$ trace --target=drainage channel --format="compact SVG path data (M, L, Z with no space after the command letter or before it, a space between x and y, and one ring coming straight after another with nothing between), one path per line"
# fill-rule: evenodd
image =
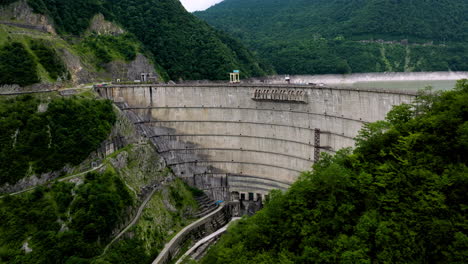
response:
M174 238L169 241L152 264L164 264L169 263L176 260L175 259L183 248L184 243L194 237L200 237L201 234L205 234L207 233L211 234L219 230L219 227L224 226L228 223L231 218L230 205L222 203L219 208L205 216L181 230Z
M217 239L225 232L226 232L228 227L231 223L240 219L242 219L239 217L233 217L229 223L224 226L213 233L205 237L199 241L184 254L180 257L176 264L181 264L187 257L192 258L198 259L202 257L210 245Z

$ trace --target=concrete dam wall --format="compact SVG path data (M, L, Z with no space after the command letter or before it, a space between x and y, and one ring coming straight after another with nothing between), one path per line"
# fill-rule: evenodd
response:
M330 88L300 85L209 84L191 85L137 84L135 85L114 85L95 88L101 96L115 101L125 103L124 111L131 111L138 116L141 124L151 128L151 139L174 172L191 184L202 189L214 199L227 200L251 200L264 199L271 189L287 189L298 177L301 171L309 170L320 152L333 153L342 148L353 146L355 137L363 124L383 119L392 106L412 101L415 93L339 88Z

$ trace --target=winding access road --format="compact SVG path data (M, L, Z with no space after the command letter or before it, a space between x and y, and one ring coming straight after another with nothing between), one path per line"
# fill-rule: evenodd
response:
M214 211L198 220L187 226L174 236L165 246L163 250L159 253L157 258L151 263L154 264L160 264L161 262L164 258L169 252L172 247L177 241L181 236L192 229L192 227L196 226L203 221L208 218L212 216L220 211L224 208L224 205L222 205Z
M125 233L132 227L137 223L141 215L147 204L151 199L153 195L159 188L154 188L140 206L136 215L132 221L115 237L114 238L104 249L102 254L99 256L101 256L105 255L110 246L116 241Z
M179 259L175 264L179 264L183 262L182 261L194 251L202 245L206 243L212 239L219 236L225 232L226 232L229 225L234 221L241 219L241 217L233 217L229 223L224 226L213 233L205 237L199 241L184 254Z

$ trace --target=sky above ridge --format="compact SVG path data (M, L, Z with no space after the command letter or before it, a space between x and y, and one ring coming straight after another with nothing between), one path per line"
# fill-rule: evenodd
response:
M180 0L181 2L187 10L187 11L191 12L204 10L215 4L224 1L222 0Z

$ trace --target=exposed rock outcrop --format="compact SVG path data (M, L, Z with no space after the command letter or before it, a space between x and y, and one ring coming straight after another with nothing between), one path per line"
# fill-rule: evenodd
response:
M100 35L120 35L126 32L125 31L124 29L113 23L105 20L104 16L101 14L97 14L92 20L90 24L90 28L89 28L88 32L91 32L96 33Z
M50 33L56 36L56 32L52 24L46 16L34 13L32 8L27 4L26 0L22 0L4 7L0 7L0 23L3 24L20 27L37 30Z
M141 74L145 73L150 76L154 76L158 78L155 70L153 65L148 58L147 58L142 54L138 54L134 60L128 63L120 61L115 61L107 64L106 69L107 72L111 73L112 80L120 79L133 81L134 80L141 80Z
M97 75L90 71L88 71L81 61L80 57L72 53L66 49L61 49L59 52L71 76L71 81L76 84L86 83L91 82L96 79Z

